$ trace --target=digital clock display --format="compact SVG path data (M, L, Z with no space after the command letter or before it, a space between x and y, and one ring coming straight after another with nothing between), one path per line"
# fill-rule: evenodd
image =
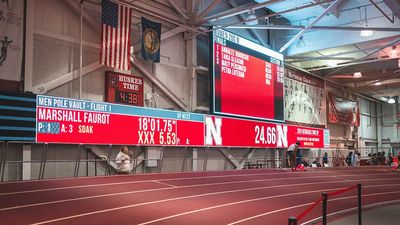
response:
M144 106L143 93L143 78L131 75L117 73L110 71L106 71L106 102L126 104L136 106Z
M124 103L132 105L137 105L138 103L138 94L136 93L129 92L125 91L121 91L117 90L116 91L115 95L116 97L115 101L120 103Z

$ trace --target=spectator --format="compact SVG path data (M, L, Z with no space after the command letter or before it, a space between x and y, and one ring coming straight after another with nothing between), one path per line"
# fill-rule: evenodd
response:
M303 157L302 160L302 164L306 167L310 166L309 163L309 161L307 157Z
M368 158L368 165L373 165L372 162L372 155L370 152L368 155L369 160Z
M119 175L124 174L129 174L130 172L131 163L130 162L131 158L130 155L132 154L129 150L127 146L123 146L120 148L120 152L119 152L116 157L116 161L118 173Z
M313 162L314 163L311 163L316 165L316 167L321 167L320 159L317 157Z
M360 154L359 152L355 152L353 155L352 160L352 166L359 166L360 158Z
M287 166L292 168L292 171L295 167L297 149L298 149L300 145L300 141L298 141L295 143L290 145L287 150L286 153L287 160L288 164L289 165Z
M328 164L328 154L329 153L325 152L323 158L323 164L324 166Z
M381 165L386 165L386 160L385 151L382 151L381 155L380 164Z
M349 152L346 158L346 162L348 166L351 166L352 160L352 158L353 152Z
M377 153L374 153L372 156L372 165L378 165L379 163L379 162L378 158Z

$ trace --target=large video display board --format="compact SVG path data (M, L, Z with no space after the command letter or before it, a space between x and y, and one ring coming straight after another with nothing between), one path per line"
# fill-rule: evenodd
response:
M97 144L156 146L203 146L273 148L285 148L296 141L300 141L302 147L311 148L322 148L329 137L323 136L328 130L245 119L241 119L192 113L148 108L64 98L38 95L36 113L36 142L43 143Z
M280 121L284 121L284 78L283 55L225 30L217 29L211 35L212 70L213 92L213 112L217 114L238 116L259 119Z

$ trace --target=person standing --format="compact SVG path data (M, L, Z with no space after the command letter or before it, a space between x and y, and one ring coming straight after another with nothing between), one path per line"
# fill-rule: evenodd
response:
M323 158L323 165L324 167L328 166L328 154L329 153L325 152Z
M296 156L299 145L300 147L300 142L298 141L295 143L290 145L287 150L286 153L287 160L288 162L288 166L293 169L295 168ZM300 160L301 162L301 157Z
M119 175L124 174L130 174L131 162L130 152L127 146L123 146L120 148L120 152L119 152L116 157L116 161L118 173Z

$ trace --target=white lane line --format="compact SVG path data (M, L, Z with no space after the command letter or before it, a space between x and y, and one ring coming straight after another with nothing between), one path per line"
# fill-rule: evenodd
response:
M38 192L46 191L61 190L74 189L79 188L107 186L118 185L129 184L144 183L148 183L153 181L151 180L143 180L139 181L135 181L119 182L110 183L98 184L84 185L65 187L52 188L40 189L23 191L0 193L0 196L5 195L20 194ZM247 174L227 175L209 176L195 177L173 178L162 179L158 179L158 181L171 181L190 180L204 179L213 178L237 177L248 176L253 176L274 175L286 175L286 173L258 173L256 174Z
M61 221L74 218L85 216L102 213L129 208L139 206L151 204L156 204L166 202L168 201L179 200L190 198L190 196L184 196L186 197L181 197L155 201L125 206L113 208L85 213L56 219L34 223L36 225L50 223ZM265 199L286 196L302 194L317 192L321 192L327 189L322 189L320 190L303 192L286 194L284 195L266 197L247 200L226 204L223 205L225 206L237 204ZM209 194L202 194L200 195L195 195L198 197L206 196ZM335 189L328 189L331 190L338 190L341 188L337 188ZM215 208L217 207L210 207L206 209L210 209ZM201 209L196 211L200 211L204 209L204 208ZM154 222L159 221L154 219ZM142 223L145 224L147 223Z
M53 220L43 221L35 224L42 224L49 223L66 220L80 217L103 213L108 212L120 210L130 208L147 205L156 204L172 201L201 197L222 194L238 192L255 190L262 189L277 188L275 187L301 186L299 185L287 184L289 185L282 185L266 187L251 188L245 189L234 190L217 192L207 193L195 195L186 196L167 199L153 201L140 203L124 206L112 208L101 210L85 213L73 215L71 216L58 218ZM309 183L308 185L312 184L331 183L342 183L345 181L341 181L337 182L321 182ZM317 191L338 190L343 189L341 188L336 188L334 189L322 189ZM308 192L302 192L298 193L286 194L284 195L289 195L305 193L311 193L316 191L310 191ZM275 196L269 196L271 197L267 197L267 198L271 198ZM306 184L302 184L300 185L304 185Z
M97 184L83 185L66 187L50 188L32 190L12 192L0 193L0 196L7 195L20 194L40 192L51 191L64 190L82 188L86 188L106 186L121 185L127 184L146 183L152 182L152 180L144 180L140 181L120 182L111 183ZM170 181L191 180L215 178L224 178L250 176L254 176L277 175L282 175L295 174L304 175L300 173L258 173L256 174L249 174L227 175L210 176L196 177L174 178L162 179L158 179L158 181ZM340 175L337 176L354 176L375 175L394 175L390 173L386 174L381 174L372 173L368 174L362 174ZM295 177L289 177L289 179L309 178L313 176L297 176ZM308 172L304 174L321 174L322 170L318 172ZM325 172L327 171L322 171Z
M323 189L304 192L285 194L260 198L257 198L240 201L223 204L210 207L203 208L191 211L189 211L157 219L138 224L139 225L144 225L148 224L162 221L186 215L213 209L234 205L245 203L262 200L271 199L290 196L295 195L303 194L307 194L317 192L322 192L338 190L343 189L341 188L334 188L332 189ZM274 211L269 211L269 212L261 214L247 218L240 220L241 222L249 220L256 218L274 213ZM389 184L386 186L393 186L393 184ZM275 212L279 212L281 210L275 210ZM234 224L237 222L234 222L230 224ZM369 186L367 186L363 188L367 188ZM311 203L306 203L309 204Z
M53 204L68 202L83 200L99 198L110 197L122 195L127 195L147 192L160 191L164 191L179 188L181 189L186 188L200 187L218 185L235 184L239 183L258 182L262 182L274 180L289 180L294 178L276 178L274 179L264 179L252 180L240 181L224 182L207 184L191 185L162 188L148 189L136 191L122 192L113 193L82 197L68 199L52 201L46 202L15 206L4 208L0 208L0 212L3 211L31 207L46 205ZM232 192L238 192L242 190L253 190L273 188L280 187L295 186L299 186L315 184L338 183L346 183L350 181L338 181L336 182L328 181L325 182L317 182L296 184L292 184L271 186L263 186L255 188L243 189L239 189L227 191L226 193ZM388 180L388 178L379 178L375 179L366 179L352 180L355 181L369 181L384 180ZM325 176L315 177L302 177L307 178L313 179L318 178L325 178ZM226 192L214 192L217 194L222 193ZM214 194L211 191L210 194Z
M393 200L391 201L387 201L376 203L365 205L362 206L362 209L367 209L371 208L384 206L389 205L396 204L400 203L400 200ZM334 217L339 215L349 213L358 210L358 207L354 207L352 208L347 209L339 211L338 211L328 214L327 215L328 219L330 217ZM323 217L319 217L305 222L299 225L302 225L315 224L315 222L321 220L322 218Z
M298 205L286 208L280 209L273 211L260 214L250 217L240 220L227 224L228 225L233 225L237 224L251 220L268 215L279 212L287 210L294 208L310 205L314 203L315 202L310 202L312 203L301 204L303 205ZM363 197L367 197L379 195L395 194L400 193L400 191L395 191L391 192L379 193L367 194L361 196ZM357 195L353 195L353 196L338 198L333 199L329 200L330 202L333 201L338 201L352 198L356 198L358 197Z
M361 167L327 167L317 170L312 171L321 172L346 171L365 171L386 172L390 171L390 166L384 166L380 167L374 166L365 166ZM12 184L19 183L17 184L24 183L38 183L51 181L80 180L103 178L109 178L110 176L104 176L77 177L55 178L40 180L32 180L14 181L0 182L0 188L7 185ZM183 175L201 173L205 172L161 172L156 175ZM224 170L222 171L204 171L209 174L224 172L238 172L238 170ZM281 171L280 173L288 172L287 168L277 168L273 169L269 169L264 171L269 171L273 170L277 171ZM152 176L153 174L146 173L144 174L136 174L133 176ZM117 177L129 177L133 175L120 175ZM260 174L268 174L266 173L257 173ZM249 170L242 170L245 171L251 171ZM256 171L261 171L259 170L253 170Z
M177 186L163 182L157 181L158 180L153 180L153 182L164 185L175 188L178 188L178 186Z

